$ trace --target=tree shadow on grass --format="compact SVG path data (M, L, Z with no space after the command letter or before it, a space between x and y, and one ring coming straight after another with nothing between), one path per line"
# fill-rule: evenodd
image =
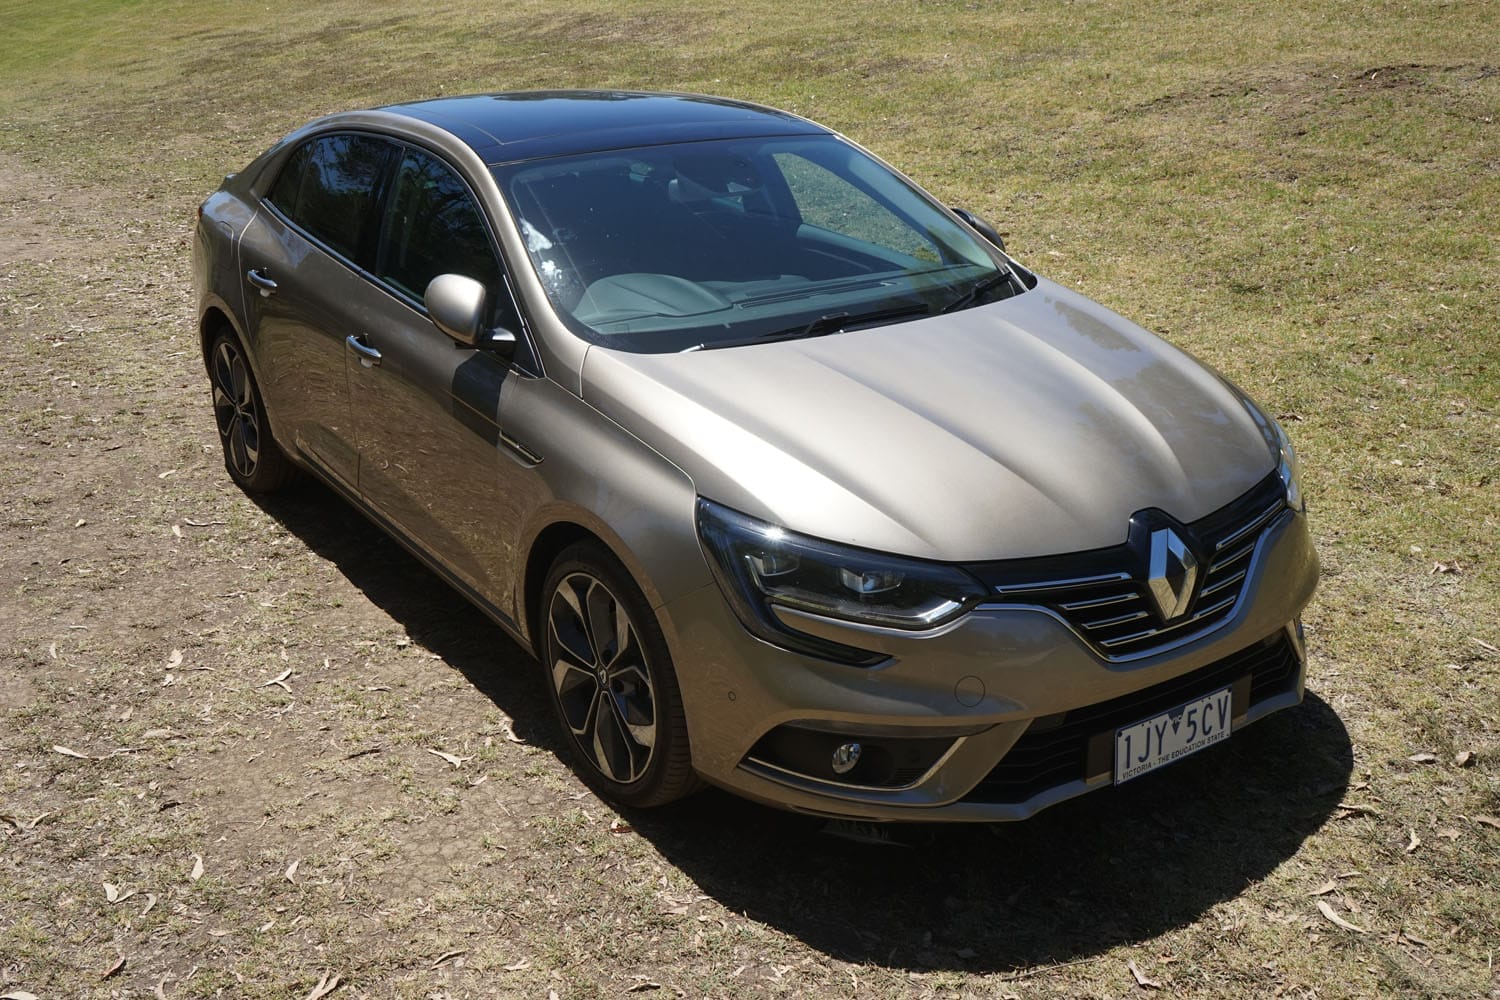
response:
M825 821L769 809L711 789L665 809L628 813L635 829L721 905L776 928L837 959L914 970L1002 971L1070 961L1184 926L1272 872L1330 817L1347 786L1354 762L1348 733L1332 708L1311 692L1302 706L1265 719L1233 739L1120 789L1108 789L1054 807L1023 823L988 825L891 825L889 843L861 843L830 834ZM314 485L287 499L263 499L260 506L337 567L376 604L405 626L410 637L456 669L512 719L522 740L562 753L535 662L499 628L335 495Z

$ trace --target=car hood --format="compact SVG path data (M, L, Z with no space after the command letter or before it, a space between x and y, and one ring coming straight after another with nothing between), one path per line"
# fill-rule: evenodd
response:
M994 304L916 321L816 338L677 354L634 354L593 347L581 372L584 399L688 473L702 496L798 532L883 551L954 562L1027 557L1111 546L1124 541L1132 513L1156 507L1183 521L1196 520L1247 491L1275 467L1265 434L1236 389L1186 354L1079 294L1043 280L1035 290Z

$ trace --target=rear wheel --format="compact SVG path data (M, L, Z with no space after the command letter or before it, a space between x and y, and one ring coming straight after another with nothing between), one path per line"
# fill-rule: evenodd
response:
M252 493L271 493L296 479L297 470L271 436L259 390L240 342L231 332L218 333L210 346L209 369L215 418L224 454L226 469L241 488Z
M598 544L585 542L567 548L555 562L543 586L540 648L553 710L564 730L580 776L599 793L624 805L640 807L662 805L696 790L699 782L691 767L685 717L672 663L655 617L638 588L617 561Z

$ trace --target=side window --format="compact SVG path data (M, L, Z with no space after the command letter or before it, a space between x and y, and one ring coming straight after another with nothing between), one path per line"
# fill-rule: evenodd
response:
M268 196L269 201L313 237L362 266L368 263L368 250L378 222L373 216L377 202L378 186L394 147L388 142L368 136L337 134L313 139L292 155Z
M821 166L793 153L776 153L774 158L805 223L924 261L938 262L940 257L931 240L913 228L858 187Z
M302 144L288 159L267 196L267 200L278 208L289 218L296 218L297 201L302 185L302 180L309 154L310 144Z
M420 301L431 279L444 272L461 274L481 282L497 303L505 293L500 271L479 210L467 187L451 169L434 157L417 149L407 149L396 173L386 211L386 218L376 273L383 280Z

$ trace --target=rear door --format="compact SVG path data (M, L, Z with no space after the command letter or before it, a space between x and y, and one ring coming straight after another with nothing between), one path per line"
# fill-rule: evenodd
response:
M311 138L288 159L240 242L240 258L249 338L268 412L277 435L351 490L357 481L357 446L352 428L346 370L346 338L364 326L363 316L371 299L380 297L367 277L379 232L381 195L398 146L386 139L361 133L338 133Z

